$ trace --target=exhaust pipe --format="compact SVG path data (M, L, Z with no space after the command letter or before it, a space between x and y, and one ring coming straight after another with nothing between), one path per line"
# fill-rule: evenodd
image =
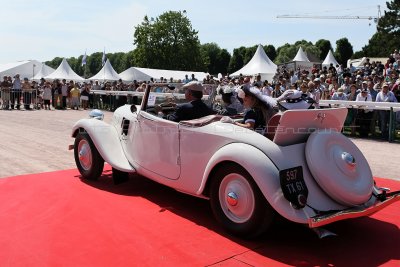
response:
M316 228L312 228L312 229L317 235L319 239L324 239L322 238L337 236L336 234L324 228L318 227Z

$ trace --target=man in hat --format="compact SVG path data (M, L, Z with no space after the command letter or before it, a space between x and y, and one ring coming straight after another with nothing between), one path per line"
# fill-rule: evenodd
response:
M337 91L333 94L332 99L333 100L346 100L348 99L346 94L344 92L344 88L341 87L337 89Z
M188 120L197 119L209 115L214 114L214 111L209 107L202 101L203 93L204 88L200 82L196 81L191 81L183 86L182 88L185 89L185 99L191 102L189 102L178 106L174 113L162 117L172 121L178 122L182 120Z

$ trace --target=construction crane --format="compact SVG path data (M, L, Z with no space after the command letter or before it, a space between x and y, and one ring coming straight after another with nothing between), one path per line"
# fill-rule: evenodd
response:
M381 16L380 5L378 5L378 12L377 16L348 16L344 15L340 16L328 15L327 16L321 15L278 15L277 18L292 19L290 18L296 19L300 18L311 19L360 19L373 20L376 24L378 23ZM368 24L371 25L371 23Z

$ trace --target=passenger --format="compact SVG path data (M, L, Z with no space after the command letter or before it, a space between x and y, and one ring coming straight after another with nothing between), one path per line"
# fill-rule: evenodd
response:
M255 130L263 134L266 124L269 120L275 113L274 106L276 105L276 101L270 97L263 95L259 89L254 87L247 88L243 88L239 89L238 96L243 99L244 106L247 110L244 115L243 122L237 122L233 121L230 117L223 117L220 122L232 123L239 126L246 128Z
M220 110L216 111L219 115L230 116L236 115L239 113L243 112L243 106L237 98L235 91L234 85L232 83L227 86L225 86L219 90L219 95L220 93L223 103L223 105Z
M284 92L280 97L276 99L277 102L279 107L282 111L298 109L308 109L312 108L313 103L312 99L308 98L306 94L302 94L302 92L294 89L289 89Z
M168 115L164 115L163 118L173 121L178 122L182 120L188 120L197 119L209 115L215 114L215 112L202 101L203 93L204 88L200 82L196 81L191 81L183 86L182 88L185 89L185 99L191 102L179 105L178 106L174 113Z

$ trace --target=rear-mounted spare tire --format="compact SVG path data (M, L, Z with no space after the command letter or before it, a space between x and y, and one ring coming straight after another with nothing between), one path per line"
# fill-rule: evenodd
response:
M323 131L317 131L311 134L306 144L305 153L308 166L310 171L314 178L323 190L333 199L342 204L350 206L354 206L362 204L368 201L371 197L373 186L373 179L371 170L367 161L362 153L352 141L338 132L334 131L325 130Z

